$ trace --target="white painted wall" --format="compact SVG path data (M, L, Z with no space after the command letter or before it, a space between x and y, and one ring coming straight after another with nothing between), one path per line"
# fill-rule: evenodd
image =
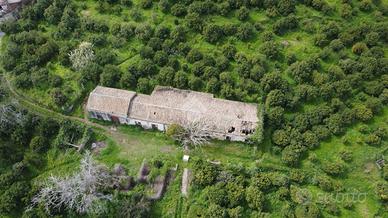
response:
M152 129L152 125L154 124L159 131L166 131L167 127L167 125L160 123L148 122L148 121L133 119L129 118L119 117L120 124L133 125L139 125L143 127L141 128L148 129ZM222 140L226 140L227 135L229 137L231 141L239 141L243 142L249 137L247 136L242 136L230 134L226 134L216 133L214 135L216 139ZM89 111L89 115L91 118L100 119L96 116L99 115L106 121L111 121L111 117L107 114L94 111Z

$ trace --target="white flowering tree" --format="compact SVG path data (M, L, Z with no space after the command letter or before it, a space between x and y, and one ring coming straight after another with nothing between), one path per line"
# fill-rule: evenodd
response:
M82 42L78 47L69 53L69 57L73 67L76 70L80 70L86 66L94 60L95 56L93 49L93 44L88 42Z
M32 200L31 208L37 205L43 205L48 213L53 210L65 208L76 212L80 214L98 214L102 212L106 209L104 203L111 200L111 195L102 194L102 190L110 186L112 177L106 169L102 166L97 164L90 153L87 151L81 162L80 167L80 171L69 177L60 178L62 177L51 176L44 184L42 188L36 196Z

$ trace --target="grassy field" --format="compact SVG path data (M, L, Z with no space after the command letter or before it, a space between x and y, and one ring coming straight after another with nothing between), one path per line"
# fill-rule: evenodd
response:
M367 145L363 142L365 135L358 130L366 124L360 123L349 128L344 135L332 138L322 143L317 149L310 151L308 156L315 155L316 159L312 161L306 157L299 168L303 170L308 174L313 176L320 173L319 164L335 161L340 161L340 151L349 150L353 152L353 161L347 163L347 170L346 174L333 179L344 188L340 193L350 194L360 193L362 201L354 203L354 210L343 209L345 202L341 201L336 204L341 210L341 217L371 217L379 209L378 205L380 202L375 193L375 182L381 180L380 172L375 163L376 157L383 156L387 158L388 144L385 140L379 148ZM181 148L163 134L159 132L141 130L140 128L128 126L121 126L117 129L128 137L117 140L124 140L122 144L114 142L118 139L106 138L107 148L102 151L97 159L111 167L116 163L124 164L128 168L131 175L137 175L139 167L144 159L149 161L154 159L165 160L178 164L178 172L172 182L168 187L164 196L160 201L155 202L152 212L155 217L184 217L196 197L196 193L188 199L181 196L180 191L182 171L186 167L191 168L191 164L184 163L181 159L184 152ZM212 161L220 161L222 165L235 164L250 168L256 166L279 170L287 172L291 169L280 161L280 155L276 154L265 148L265 142L262 147L256 148L245 144L216 141L188 153L191 159L201 158ZM48 165L56 169L65 170L73 167L78 160L78 156L70 158L66 161L68 153L58 155L57 159ZM318 199L323 197L336 198L335 194L323 191L316 186L306 185L305 187L312 193L312 197L323 204L325 199ZM368 123L369 128L387 125L387 110ZM349 137L350 141L346 146L342 140ZM330 217L330 214L322 214L326 217ZM276 207L281 208L282 202Z
M97 141L105 141L106 147L96 158L111 168L118 163L125 165L131 175L136 176L143 161L163 160L173 165L178 164L178 170L162 199L154 203L152 209L153 217L185 217L189 210L201 209L197 200L201 194L201 190L193 191L188 199L182 197L180 193L181 178L184 167L191 168L193 160L198 159L221 162L221 166L233 165L242 166L246 169L260 168L289 173L293 168L284 164L281 159L281 150L272 143L272 133L277 127L267 122L264 142L257 146L223 141L215 141L196 150L185 151L172 140L160 132L148 131L129 126L118 126L117 130L105 131L97 131ZM339 176L328 176L337 188L332 191L324 191L315 184L300 185L310 191L315 202L323 208L327 202L322 196L331 198L330 202L338 195L358 193L366 197L361 201L355 202L352 210L345 209L347 201L335 202L340 211L339 217L373 217L382 207L375 190L376 182L383 181L381 174L375 163L376 159L383 157L386 161L388 157L388 142L383 140L380 146L373 147L365 143L366 134L362 129L388 126L388 109L384 106L384 111L366 123L357 123L347 127L345 132L320 143L320 146L307 152L297 168L304 171L311 179L326 174L323 170L324 164L338 162L345 165L346 172ZM316 84L312 81L298 83L288 71L290 63L285 59L287 55L294 54L298 62L321 54L327 48L330 52L329 57L319 59L319 66L310 74L318 74L323 77L338 76L342 81L355 72L345 73L341 72L336 75L329 75L328 69L333 65L339 66L340 59L348 58L361 62L362 56L352 53L352 44L344 45L341 51L336 52L328 45L319 47L315 45L315 37L321 33L320 27L330 21L336 21L341 26L340 33L344 33L354 26L360 26L367 22L377 24L377 16L386 19L385 15L378 16L376 8L369 12L359 10L360 1L350 1L354 8L354 14L350 20L340 16L344 1L327 0L333 10L329 15L299 2L294 13L298 20L300 26L283 34L272 34L274 42L279 43L280 55L276 59L265 58L265 74L276 72L288 83L291 97L300 97L295 95L296 85L320 86L315 90L320 93L322 84ZM249 11L249 18L245 21L238 20L234 9L225 16L214 14L208 15L206 22L219 25L249 23L260 24L262 28L255 29L252 38L245 41L237 39L235 35L224 36L216 43L208 43L203 34L187 28L185 44L200 51L204 54L216 57L222 54L222 46L228 43L235 45L238 53L246 56L249 61L265 56L261 49L269 32L273 32L274 25L282 16L270 17L267 10L254 8ZM62 78L63 82L59 89L65 93L68 100L66 107L53 103L53 87L34 87L17 91L36 104L79 118L84 118L83 106L89 92L98 82L84 86L80 84L81 73L61 64L56 57L43 66L50 74ZM137 25L146 23L154 27L164 25L173 30L178 26L187 24L185 18L174 16L170 13L162 13L156 0L150 9L144 9L140 7L141 0L133 0L133 7L122 7L121 13L102 13L97 10L98 4L96 0L73 0L81 19L89 17L102 22L111 28L114 24L131 23ZM134 34L123 42L122 46L114 46L114 41L121 39L111 32L85 31L74 37L64 37L56 41L59 47L70 44L72 48L83 41L91 41L93 37L102 36L106 41L104 45L95 47L96 52L106 49L116 54L116 63L108 63L118 66L122 74L129 73L129 66L136 66L146 59L139 52L150 43L141 40ZM260 79L241 76L238 67L244 66L236 60L228 60L230 66L222 71L230 75L232 82L231 88L243 96L228 96L243 101L264 103L265 95L261 86L263 74ZM286 99L283 105L286 126L293 126L294 117L326 104L337 110L331 100L337 100L350 109L357 103L364 103L360 96L335 96L326 101L321 97L311 100L301 100L291 107L295 98ZM77 168L81 155L72 149L63 152L54 148L48 152L46 166L35 180L40 181L53 174L69 174ZM275 192L266 193L270 202L272 217L280 217L280 211L288 202L276 200ZM51 39L57 28L42 17L37 28L42 34ZM182 53L177 56L181 66L187 67L187 73L183 67L176 71L183 70L189 77L193 77L193 64L188 62ZM158 74L161 66L157 66L155 75L145 75L151 86L158 84ZM377 40L376 47L380 48L385 58L388 53L387 41ZM352 161L344 162L341 158L342 151L351 151ZM365 86L361 80L360 87L351 87L350 93L363 93ZM0 38L2 51L7 49L4 42L11 41L9 37ZM191 158L190 163L184 163L181 158L187 152ZM207 79L201 75L196 77L204 82L200 91L204 91ZM218 74L214 77L220 81L220 86L229 85ZM140 13L142 18L136 21L132 15L133 11ZM322 210L323 217L333 217L326 210ZM254 88L243 86L248 82L252 82ZM327 79L326 83L334 83L338 79ZM227 98L217 90L214 95ZM121 88L120 82L116 80L114 86ZM342 38L337 36L328 40L327 45L334 39ZM375 95L369 94L376 100L381 93ZM364 37L353 42L365 42ZM251 88L258 92L247 94ZM48 111L42 110L45 115L50 116ZM108 127L112 124L99 122ZM9 74L16 79L19 75ZM35 105L31 110L40 109ZM133 90L140 88L133 86Z

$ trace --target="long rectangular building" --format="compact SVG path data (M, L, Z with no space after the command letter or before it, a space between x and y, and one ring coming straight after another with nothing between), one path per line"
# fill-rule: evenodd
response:
M157 129L161 131L165 131L169 125L175 123L183 126L189 123L201 120L206 123L215 138L224 140L243 141L256 130L259 121L258 114L258 109L256 104L246 103L215 98L212 94L178 89L170 87L157 86L150 96L130 91L98 86L90 93L87 105L87 109L89 113L90 117L130 125L139 125L146 129Z

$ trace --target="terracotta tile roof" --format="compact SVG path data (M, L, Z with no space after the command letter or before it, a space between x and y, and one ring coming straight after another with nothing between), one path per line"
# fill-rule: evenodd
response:
M139 94L134 98L129 111L129 117L131 118L167 124L176 123L183 125L191 121L200 120L206 120L208 125L212 126L215 132L226 133L231 127L235 127L235 133L240 134L241 129L252 129L256 127L258 120L257 111L257 105L253 104L214 98L212 94L183 90L167 87L157 86L151 95L145 95Z
M87 110L96 111L107 113L113 115L157 123L168 124L176 123L183 125L193 121L204 120L215 132L222 133L227 133L229 129L234 128L233 134L238 135L242 135L241 131L247 129L255 129L258 122L258 108L257 104L239 102L215 98L212 94L205 93L186 90L182 90L169 87L157 86L154 90L151 95L137 94L135 92L99 86L90 94L87 105Z
M116 116L127 117L128 110L130 102L136 94L135 92L124 90L99 86L98 86L90 93L87 105L87 110L108 113Z

